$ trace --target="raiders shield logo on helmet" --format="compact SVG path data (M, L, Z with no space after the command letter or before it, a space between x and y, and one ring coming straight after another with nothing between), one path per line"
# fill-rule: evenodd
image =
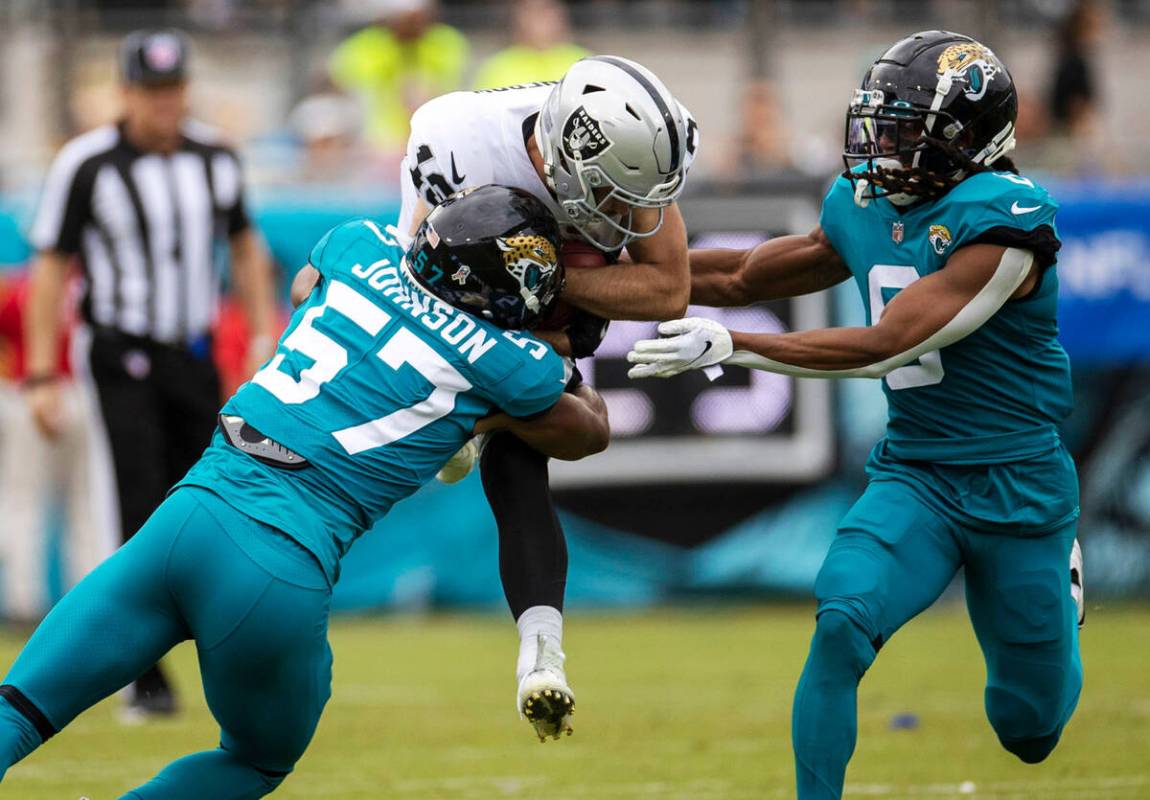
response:
M602 131L598 122L587 113L583 106L579 106L566 120L562 133L563 147L570 158L579 160L598 156L605 152L612 144Z

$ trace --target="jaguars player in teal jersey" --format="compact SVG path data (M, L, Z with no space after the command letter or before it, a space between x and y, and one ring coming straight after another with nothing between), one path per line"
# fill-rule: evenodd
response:
M1083 680L1077 640L1081 611L1081 556L1074 540L1079 498L1075 469L1056 429L1072 408L1068 359L1057 340L1056 203L1039 185L1019 174L1005 155L1013 147L1018 98L1009 72L990 50L966 36L932 30L896 42L870 69L847 110L846 171L827 192L819 226L809 235L779 237L748 251L692 251L692 303L729 307L818 291L853 277L863 297L869 325L773 335L729 332L713 321L695 318L663 323L660 339L638 342L630 354L632 377L665 376L722 363L804 377L881 377L889 406L889 429L868 460L869 487L842 521L816 581L817 620L810 653L795 696L792 732L800 800L839 799L855 742L857 685L883 645L902 625L932 604L964 565L968 611L986 660L985 710L1004 748L1031 764L1050 754L1076 705Z
M562 287L558 226L541 201L517 189L489 185L448 199L427 216L405 256L387 231L367 218L346 223L329 232L310 254L315 286L295 313L272 359L224 405L217 433L203 456L133 539L63 598L29 640L0 687L0 781L6 771L86 709L124 686L181 640L196 641L206 700L221 728L219 748L181 758L120 800L250 800L275 791L305 751L330 693L332 657L326 635L332 585L338 580L340 559L358 537L434 475L475 432L507 429L554 458L577 459L607 446L607 413L601 399L586 385L565 394L568 377L563 359L527 331L548 309Z

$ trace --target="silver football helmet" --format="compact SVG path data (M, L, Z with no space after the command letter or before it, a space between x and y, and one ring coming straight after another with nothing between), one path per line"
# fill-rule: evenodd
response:
M654 74L633 61L614 56L592 56L575 63L546 99L536 122L536 138L544 164L545 177L561 208L560 222L574 227L588 242L605 251L615 251L635 239L651 236L662 226L664 209L680 195L696 147L697 127L693 118ZM659 209L658 222L647 230L638 230L631 220L633 208Z

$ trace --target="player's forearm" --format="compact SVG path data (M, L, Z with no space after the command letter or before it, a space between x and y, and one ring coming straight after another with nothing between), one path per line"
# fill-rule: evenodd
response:
M811 234L784 236L769 240L749 250L694 250L690 252L691 286L690 300L694 304L722 307L747 305L754 302L797 296L828 288L849 277L849 272L820 230L816 229Z
M606 404L590 386L581 385L572 393L566 393L544 417L536 420L519 420L501 413L480 421L475 428L476 433L506 430L517 436L533 448L550 457L562 460L578 460L606 449L609 442L609 427Z
M686 312L689 290L685 275L681 280L676 275L677 270L656 264L623 262L608 267L568 269L563 298L569 303L606 319L635 320L662 320L680 317Z
M898 346L876 327L823 329L783 334L756 334L731 331L734 352L724 363L800 376L819 377L880 377L898 364L886 363L896 354L892 351ZM901 363L912 360L912 356Z
M268 337L274 342L278 331L272 267L267 252L254 232L249 229L237 235L232 242L233 273L236 291L254 339Z
M946 269L919 280L902 290L886 307L877 324L864 328L835 328L778 335L731 333L731 341L734 351L725 363L798 376L823 377L881 377L931 351L955 344L981 327L1017 292L1023 291L1033 263L1033 252L990 245L975 245L960 249L948 262Z
M61 329L61 306L69 261L68 257L57 253L40 253L32 265L26 305L24 324L26 371L29 376L51 375L57 367Z
M319 272L309 264L305 264L296 274L293 278L290 290L290 300L293 308L297 307L307 299L319 281L320 277Z
M748 304L751 300L745 299L745 288L741 284L740 278L751 250L725 249L703 249L689 251L691 281L690 302L699 305L722 307Z

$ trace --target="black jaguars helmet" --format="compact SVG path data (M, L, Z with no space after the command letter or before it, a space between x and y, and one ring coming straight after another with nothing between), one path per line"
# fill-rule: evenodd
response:
M847 113L844 157L845 175L854 186L856 203L863 206L871 199L884 196L899 205L940 197L967 176L986 169L1013 148L1018 101L1013 79L1001 61L984 45L967 36L945 31L919 32L894 44L871 66L852 99Z
M425 289L453 306L507 329L531 328L546 314L564 286L564 274L559 257L561 239L558 224L541 200L519 189L494 184L454 193L432 210L419 228L406 255L408 268Z

